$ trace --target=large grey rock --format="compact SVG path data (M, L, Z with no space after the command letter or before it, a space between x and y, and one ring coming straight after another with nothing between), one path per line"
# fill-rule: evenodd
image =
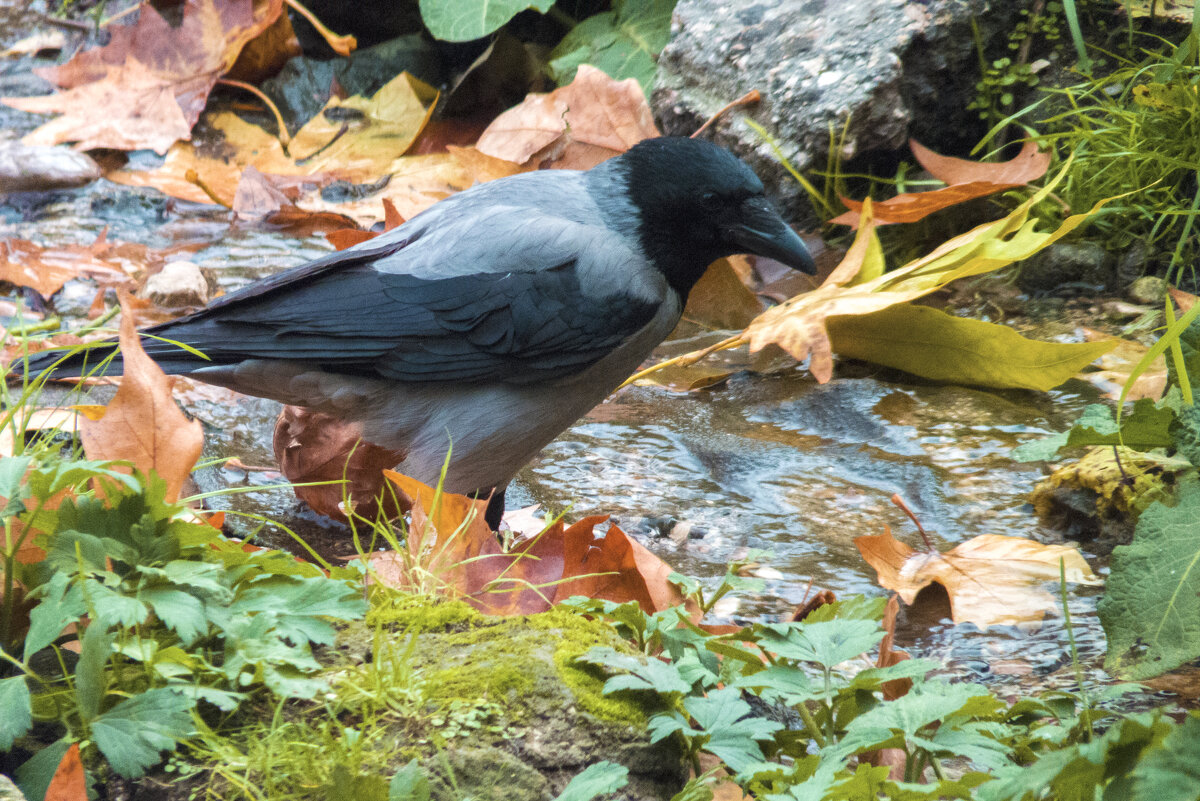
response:
M980 73L970 21L976 20L985 41L1005 42L993 33L1010 30L1016 15L1030 0L857 0L752 0L736 3L719 0L680 0L675 10L671 41L661 55L653 105L665 133L689 134L725 104L756 88L763 96L761 104L723 118L713 137L747 159L795 216L814 219L798 185L779 164L770 147L742 119L747 116L766 128L780 143L784 154L798 170L825 164L832 129L839 138L844 128L843 160L901 148L911 136L936 149L957 150L974 143L983 132L974 111L966 110Z

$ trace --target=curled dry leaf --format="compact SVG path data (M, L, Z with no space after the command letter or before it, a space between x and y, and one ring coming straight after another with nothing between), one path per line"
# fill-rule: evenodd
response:
M894 538L886 526L884 534L861 536L854 541L863 557L877 572L880 585L897 592L906 604L912 604L920 590L934 582L942 585L949 596L953 621L957 623L971 622L980 627L1039 622L1047 611L1058 607L1058 599L1043 587L1059 581L1060 561L1064 563L1067 582L1094 585L1101 583L1076 549L1000 535L982 535L960 544L946 553L915 550Z
M890 667L911 658L907 652L894 648L896 622L899 611L898 597L894 594L889 597L882 622L885 635L879 646L876 668ZM902 782L908 757L904 749L884 748L867 752L859 757L864 761L877 766L885 766L889 768L889 779ZM912 679L905 678L883 682L881 689L884 700L894 700L907 694L913 685Z
M295 494L316 512L345 522L344 500L349 497L356 513L369 519L374 519L381 496L388 516L393 518L407 509L402 497L399 509L393 502L393 495L383 492L386 483L383 470L396 466L404 455L363 441L361 427L329 415L294 406L285 406L278 417L274 431L273 449L283 475L294 484L322 482L319 486L295 486Z
M387 475L413 503L407 555L388 552L370 554L369 559L379 580L399 587L412 586L423 576L436 575L443 590L463 598L488 614L527 614L542 611L575 594L621 602L636 601L648 614L684 602L678 588L667 580L673 569L612 524L602 537L594 529L608 518L602 516L588 517L568 527L560 521L532 537L521 539L506 552L483 520L485 502L443 492L436 500L433 488L389 470Z
M218 78L233 67L244 46L274 23L282 12L282 0L185 0L181 24L174 26L148 4L142 5L136 24L110 27L110 42L103 47L81 52L64 65L35 71L61 88L60 92L46 97L4 98L3 102L22 111L63 114L38 128L24 139L29 144L76 142L79 149L111 148L121 150L152 149L163 154L176 141L189 136Z
M124 372L119 389L98 420L82 420L79 426L85 453L89 459L130 461L135 468L144 473L155 471L167 482L167 501L175 501L202 450L203 436L200 421L189 420L176 404L172 396L173 379L165 375L142 349L127 296L122 293L122 317L119 340Z
M581 65L572 83L547 94L531 94L520 104L498 116L479 138L476 148L486 155L523 165L531 163L540 166L548 160L552 167L568 169L587 169L625 151L641 140L660 135L643 92L636 80L615 81L593 66Z
M933 176L947 184L945 188L928 192L906 193L873 204L876 223L880 225L917 221L937 211L974 199L1026 184L1043 176L1050 165L1050 153L1039 151L1035 142L1027 142L1020 153L1010 161L997 163L977 162L939 155L911 139L910 146L919 163ZM829 221L857 228L864 202L841 198L849 211Z

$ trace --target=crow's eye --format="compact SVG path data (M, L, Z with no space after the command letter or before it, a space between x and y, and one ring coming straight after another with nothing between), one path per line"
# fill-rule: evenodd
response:
M714 192L706 192L701 195L700 201L703 207L708 210L718 210L721 204L721 200L718 194Z

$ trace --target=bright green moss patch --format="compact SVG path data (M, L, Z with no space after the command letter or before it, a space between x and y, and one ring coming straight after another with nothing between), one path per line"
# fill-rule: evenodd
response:
M420 635L414 659L422 672L425 699L444 709L454 702L499 704L513 723L522 724L573 701L580 710L603 720L644 727L648 718L635 697L603 696L604 675L595 667L574 661L594 646L627 647L606 623L589 619L570 611L557 609L534 615L507 618L485 617L464 602L391 592L374 599L365 625L370 629L377 626ZM563 686L574 698L564 698Z
M457 600L401 593L393 590L386 590L375 593L371 600L371 608L366 617L366 624L371 627L379 625L410 630L415 633L444 630L452 627L471 624L483 619L482 615L467 603Z

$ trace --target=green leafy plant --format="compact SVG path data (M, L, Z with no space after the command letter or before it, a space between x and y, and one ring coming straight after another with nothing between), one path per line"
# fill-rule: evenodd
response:
M801 623L760 623L731 634L713 635L695 627L684 607L641 617L634 606L575 598L576 608L607 617L647 652L637 656L596 648L582 658L611 672L604 692L654 692L669 708L649 721L652 739L677 738L694 761L700 752L714 754L745 791L766 801L941 798L1038 799L1046 788L1091 787L1118 793L1131 786L1152 793L1179 781L1195 790L1194 769L1173 758L1169 748L1200 721L1194 714L1178 726L1159 712L1125 717L1110 706L1132 685L1062 691L1006 703L981 686L949 682L931 674L940 666L932 660L904 660L885 668L854 664L883 640L883 599L852 598L816 609ZM892 777L889 766L870 764L885 749L891 752L903 778ZM894 698L894 682L912 682L910 690ZM1115 753L1128 746L1129 759L1114 763Z
M57 745L40 750L18 773L23 785L37 787L58 764L49 757L73 742L82 743L86 759L94 749L117 774L134 778L159 762L161 754L193 736L200 702L227 713L262 689L284 698L309 698L328 684L313 675L319 667L311 649L332 644L335 631L330 621L360 618L367 608L349 570L334 578L284 553L243 549L180 505L165 502L165 483L155 475L125 474L108 463L64 459L49 451L0 459L7 501L3 658L11 674L0 680L5 712L0 729L0 752L9 751L29 733L58 735ZM19 562L17 549L30 538L46 551L43 559ZM76 641L79 659L69 660L62 647ZM19 623L27 609L27 627Z
M669 37L671 17L676 0L612 0L611 10L600 12L578 22L555 4L555 0L420 0L420 11L425 25L435 38L455 42L475 40L492 34L522 11L532 10L547 14L569 30L550 54L547 69L551 77L562 86L571 82L579 65L586 63L596 67L615 79L635 78L648 95L652 86L659 52L666 46Z

